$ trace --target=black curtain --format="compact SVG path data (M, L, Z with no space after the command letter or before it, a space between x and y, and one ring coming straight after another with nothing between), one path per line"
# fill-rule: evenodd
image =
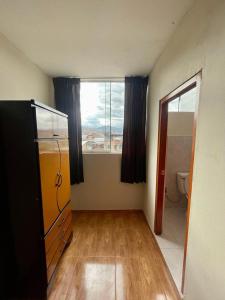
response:
M82 145L81 128L80 100L80 78L67 78L59 77L53 79L54 86L55 92L55 99L56 109L57 109L68 115L69 144L70 148L70 168L71 184L77 183L84 182L83 171Z
M121 182L130 183L137 183L146 181L146 144L145 137L146 115L146 97L148 82L148 77L125 77L125 99L124 118L123 141L122 155L121 174Z

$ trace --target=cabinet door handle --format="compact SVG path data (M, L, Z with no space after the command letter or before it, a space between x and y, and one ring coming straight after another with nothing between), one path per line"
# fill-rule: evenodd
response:
M62 175L60 174L59 177L58 186L59 188L62 184Z
M60 174L58 173L57 173L55 181L55 186L57 187L59 183Z
M62 239L63 242L66 246L67 241L64 239Z

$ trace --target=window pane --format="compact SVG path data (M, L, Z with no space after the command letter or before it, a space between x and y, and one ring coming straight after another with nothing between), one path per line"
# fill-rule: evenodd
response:
M124 89L125 85L124 82L112 82L111 85L111 118L124 118Z
M179 98L174 99L173 101L169 102L168 107L168 112L178 112L179 110Z
M110 82L106 82L105 85L105 151L110 152Z
M112 119L111 122L111 151L114 152L119 152L119 154L122 150L123 132L123 119L119 119L119 118L117 119Z
M125 85L124 82L112 82L111 85L111 151L114 152L121 152L122 150L123 131L124 111L124 89Z
M109 151L109 147L110 117L110 97L109 90L110 92L110 87L108 82L81 82L81 108L82 130L82 147L84 152L96 152Z
M81 92L80 90L81 108L82 134L82 147L84 152L121 152L122 146L123 127L124 109L124 82L106 82L81 82Z
M180 98L179 111L184 112L193 112L195 111L196 99L196 92L197 90L198 89L194 88L189 91L181 96Z

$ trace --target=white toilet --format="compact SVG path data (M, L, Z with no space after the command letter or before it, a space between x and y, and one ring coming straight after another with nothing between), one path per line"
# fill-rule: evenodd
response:
M189 173L187 172L177 172L177 183L179 192L187 198L188 198L189 184Z

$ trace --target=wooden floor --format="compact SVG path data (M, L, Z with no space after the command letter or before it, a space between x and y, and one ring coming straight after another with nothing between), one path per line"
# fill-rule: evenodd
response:
M48 299L93 300L171 300L180 299L178 294L165 265L142 212L82 212L74 213L74 234L73 239L70 245L66 250L50 286Z

